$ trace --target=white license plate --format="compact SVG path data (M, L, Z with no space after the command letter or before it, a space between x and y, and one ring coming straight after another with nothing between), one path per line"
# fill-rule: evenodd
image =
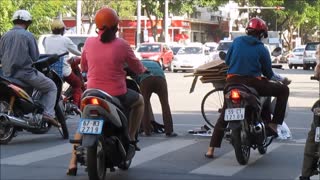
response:
M225 114L224 119L226 121L244 120L245 116L245 108L229 108L225 110Z
M104 120L94 119L80 119L79 128L78 130L80 134L101 134Z

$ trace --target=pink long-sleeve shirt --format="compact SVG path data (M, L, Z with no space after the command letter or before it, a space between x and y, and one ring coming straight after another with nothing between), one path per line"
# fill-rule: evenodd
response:
M130 69L137 74L141 74L146 70L140 61L135 55L129 44L125 40L118 38L109 43L102 43L100 40L100 32L98 37L89 37L86 41L83 50L82 54L81 67L83 72L87 72L87 88L94 88L102 90L108 93L113 96L124 95L127 91L125 79L126 75L126 71L123 71L126 63Z

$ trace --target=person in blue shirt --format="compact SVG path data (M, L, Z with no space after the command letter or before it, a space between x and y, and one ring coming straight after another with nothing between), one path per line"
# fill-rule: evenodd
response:
M277 126L282 124L285 116L285 112L289 95L289 89L286 85L292 81L273 73L270 54L260 39L268 37L268 29L265 22L259 18L251 18L246 28L246 36L242 36L235 38L226 56L226 63L229 68L227 74L227 84L243 84L255 88L259 95L264 96L273 96L277 98L274 115L272 120L268 125L271 134L277 136ZM210 145L205 156L208 158L214 158L214 147L220 147L224 134L224 130L228 123L224 121L225 103L223 109L215 126L211 139ZM284 82L282 83L277 83L273 81L269 81L270 79Z
M142 121L142 128L146 136L151 136L152 127L152 123L154 126L154 116L152 111L152 107L150 102L150 98L153 93L157 94L161 103L163 120L164 126L164 130L167 137L174 137L178 135L173 132L173 125L171 112L169 104L168 95L167 83L166 81L164 72L159 63L155 61L151 60L141 60L142 64L147 68L150 73L145 73L138 76L136 80L140 86L141 93L144 98L145 109L144 114Z

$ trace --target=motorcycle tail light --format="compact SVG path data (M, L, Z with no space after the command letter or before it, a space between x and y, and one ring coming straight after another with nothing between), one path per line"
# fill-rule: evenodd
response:
M240 93L238 89L232 89L230 95L230 99L231 99L233 103L240 103L240 99L241 99Z
M83 99L82 98L81 105L81 111L83 111L84 107L88 105L95 105L103 107L103 108L109 112L110 112L110 108L108 104L103 100L99 98L95 97L88 97ZM96 111L91 111L94 112L98 112Z

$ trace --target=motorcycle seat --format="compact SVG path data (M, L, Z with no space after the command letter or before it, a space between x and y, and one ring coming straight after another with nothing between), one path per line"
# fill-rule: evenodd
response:
M8 77L3 77L5 76L1 75L0 76L1 79L12 83L22 88L32 88L31 86L26 83L24 83L24 82L17 79Z
M242 84L229 84L231 85L227 85L224 90L226 92L230 91L232 89L238 89L243 90L247 92L249 92L256 96L257 97L259 97L259 95L255 88Z
M124 109L124 108L121 103L119 99L110 95L107 93L101 90L97 89L88 89L83 93L82 98L89 96L93 96L101 98L108 101L112 103L118 107L122 109Z

